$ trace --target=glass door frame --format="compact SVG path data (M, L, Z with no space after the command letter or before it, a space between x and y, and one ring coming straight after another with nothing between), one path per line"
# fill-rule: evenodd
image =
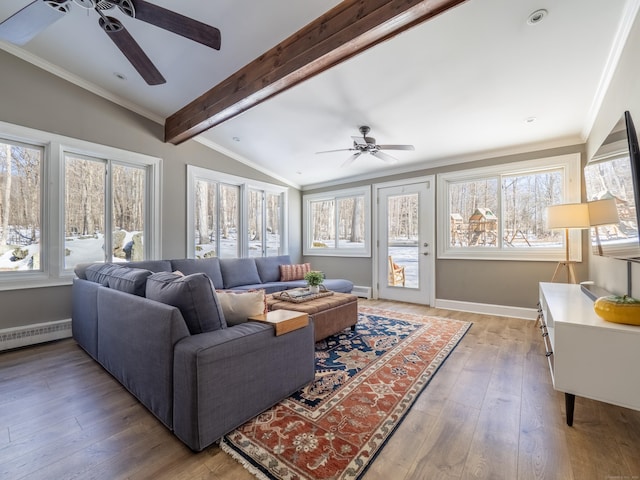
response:
M428 278L425 295L428 301L425 303L430 306L435 305L435 262L436 258L435 237L436 220L435 209L435 174L426 176L416 177L390 182L381 183L373 185L373 206L372 225L373 239L372 266L372 298L378 299L380 294L380 286L383 282L387 282L387 270L379 266L382 264L380 256L384 255L386 263L387 253L380 251L380 235L386 235L386 232L381 232L379 215L382 210L379 204L379 195L381 190L386 188L408 186L419 184L426 184L426 191L424 196L426 205L421 205L421 220L424 224L421 229L425 238L419 238L419 250L421 256L425 251L429 253L422 258L427 271ZM410 301L403 299L404 295L400 295L399 301ZM424 243L428 243L428 247L422 247ZM416 302L411 302L425 304L424 301ZM396 298L389 298L395 301Z

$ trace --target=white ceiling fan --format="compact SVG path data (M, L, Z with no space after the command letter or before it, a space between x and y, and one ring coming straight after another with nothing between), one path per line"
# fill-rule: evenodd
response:
M399 150L412 151L416 148L412 145L378 145L375 138L366 136L370 131L370 126L362 126L358 128L362 136L352 136L354 146L350 148L316 152L318 154L345 151L350 151L354 152L342 165L343 168L349 165L363 153L367 153L388 163L393 164L399 160L381 150Z

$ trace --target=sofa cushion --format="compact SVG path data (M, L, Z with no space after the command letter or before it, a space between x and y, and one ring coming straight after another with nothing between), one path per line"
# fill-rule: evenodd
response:
M134 268L130 268L117 264L108 264L97 263L87 266L84 272L87 280L127 293L144 296L146 288L146 279L152 272L146 269Z
M220 260L220 267L223 279L223 287L227 290L236 286L261 283L260 279L254 258L224 258Z
M303 264L297 264L281 265L279 266L280 272L280 281L287 282L285 281L300 280L304 279L304 275L312 269L310 263L305 263Z
M215 288L220 289L224 288L224 285L221 271L219 258L213 257L214 258L198 259L177 259L171 260L172 271L178 270L187 276L194 273L205 273L210 279L212 281Z
M111 273L117 270L123 268L118 265L110 263L95 263L86 267L84 272L86 279L93 282L98 283L104 286L108 286L108 280Z
M136 268L149 270L152 272L171 272L171 262L168 260L142 260L140 261L128 262L124 262L119 265L131 268Z
M113 289L140 296L145 296L146 286L146 280L152 273L150 270L135 268L120 267L121 268L113 270L108 274L108 286Z
M86 269L90 266L96 264L94 263L78 263L74 268L74 272L76 276L80 279L85 280L87 280L86 271Z
M231 326L246 322L250 316L263 314L267 312L267 307L265 291L261 290L241 291L222 290L217 292L218 297L228 326Z
M113 263L94 262L77 264L74 268L74 272L77 277L81 279L87 280L86 272L87 268L93 265L115 265L123 267L135 268L149 270L152 272L171 271L171 262L167 260L143 260L145 261Z
M280 270L279 266L285 264L291 264L290 255L280 255L282 256L258 257L254 259L262 283L272 282L276 282L280 280Z
M215 291L211 286L210 280L205 273L197 273L185 276L181 276L168 272L159 272L148 276L146 284L146 298L177 307L181 312L191 334L197 334L226 328L226 322Z

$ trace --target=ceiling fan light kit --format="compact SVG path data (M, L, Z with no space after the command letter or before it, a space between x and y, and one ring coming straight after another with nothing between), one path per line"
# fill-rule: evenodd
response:
M346 149L341 149L316 152L317 154L338 152L345 151L350 151L354 152L342 165L343 168L349 165L362 154L367 153L389 164L394 164L398 162L396 158L382 151L383 150L399 150L412 151L416 148L412 145L378 145L375 138L366 136L371 130L369 126L360 126L359 129L361 136L352 136L353 142L353 147Z
M139 45L126 29L122 22L114 17L105 15L103 12L117 7L125 16L145 22L217 50L221 47L221 32L216 28L143 0L35 0L0 23L0 38L16 45L24 45L45 29L69 13L72 3L84 9L97 11L99 25L145 81L150 85L157 85L166 83L165 79Z

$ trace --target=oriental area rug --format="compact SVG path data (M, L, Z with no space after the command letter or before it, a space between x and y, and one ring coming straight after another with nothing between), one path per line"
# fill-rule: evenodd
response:
M225 436L220 443L221 447L260 480L282 480L359 479L398 426L419 395L470 327L470 322L434 317L400 313L360 306L358 323L354 332L347 330L316 344L316 372L315 381L282 402Z

